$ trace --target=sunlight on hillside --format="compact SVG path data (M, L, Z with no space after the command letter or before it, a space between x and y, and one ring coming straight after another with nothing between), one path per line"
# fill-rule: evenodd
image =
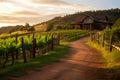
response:
M45 24L41 24L39 25L35 25L34 28L35 26L35 31L46 31L46 29L47 25Z

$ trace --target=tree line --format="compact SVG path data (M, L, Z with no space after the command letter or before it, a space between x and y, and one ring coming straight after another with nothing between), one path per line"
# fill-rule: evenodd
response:
M47 27L47 31L51 30L62 29L73 29L73 27L69 24L75 23L77 19L78 21L79 17L84 16L88 16L89 15L103 18L103 16L106 17L107 16L109 22L115 23L115 22L119 17L120 19L120 9L118 8L115 9L101 10L92 11L78 12L74 14L70 15L67 15L63 17L59 16L52 19L46 22L40 23L43 24L47 24L48 26Z

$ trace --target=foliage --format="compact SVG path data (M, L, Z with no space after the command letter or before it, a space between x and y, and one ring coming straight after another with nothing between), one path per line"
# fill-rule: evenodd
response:
M88 35L89 34L85 31L79 30L67 30L65 31L58 31L46 33L45 32L43 33L35 33L34 35L32 34L25 35L17 37L18 36L13 37L9 36L11 37L4 39L0 39L0 46L1 44L0 51L0 60L1 60L0 64L4 64L2 63L6 62L4 61L9 59L7 57L9 56L11 59L10 55L16 54L20 54L22 52L22 48L23 48L22 44L24 45L24 49L28 52L26 53L30 53L30 55L32 51L31 50L33 47L33 35L35 39L36 37L36 44L37 48L40 48L47 44L48 40L50 43L52 39L56 39L58 38L58 34L56 33L60 33L61 39L61 40L65 40L70 41L76 40L84 36ZM14 60L16 61L14 58L16 56L13 56L13 61ZM23 41L22 43L22 39L23 37ZM2 67L4 65L0 66Z
M4 27L0 28L0 34L7 33L12 33L18 31L34 31L34 29L35 31L34 26L29 25L29 23L24 24L26 25L20 25L12 26Z
M117 28L120 28L120 18L118 19L117 20L113 26Z
M35 37L36 39L36 44L35 44L38 48L38 45L40 49L41 47L41 46L45 45L47 43L46 39L46 37L49 42L50 40L51 42L52 38L51 36L53 35L49 35L46 33L42 34L42 37L41 34L38 33L34 34L34 38L33 39L33 35L31 34L23 36L16 37L12 37L11 39L11 37L4 39L0 39L0 67L4 67L5 64L6 66L6 62L9 66L10 62L12 66L13 62L18 61L16 62L21 62L21 59L24 59L22 58L18 60L17 57L15 60L15 56L18 57L19 57L19 56L23 50L22 51L23 46L26 52L27 50L27 54L26 54L27 56L30 52L31 55L31 51L33 48L33 40ZM11 58L13 59L9 61L8 61L10 57ZM58 36L54 36L54 39L58 38L56 37ZM52 34L54 33L49 33ZM22 40L23 37L23 42ZM56 35L55 33L54 35ZM46 36L47 34L47 38Z
M30 26L27 30L28 31L35 31L35 30L34 26Z
M16 36L16 35L20 35L27 34L29 32L27 31L17 31L15 32L2 34L0 35L0 39L3 39Z
M114 25L113 24L112 29L108 28L107 28L102 32L105 33L105 40L107 41L111 40L110 39L111 34L113 37L113 44L120 46L120 26L119 28L120 23L120 19L118 19Z
M58 31L56 32L60 32L61 36L61 40L70 41L78 40L80 38L88 35L90 34L86 31L82 30L60 30L62 31Z
M68 15L67 15L63 17L56 17L51 20L41 23L42 24L47 24L47 25L51 24L55 26L50 28L59 29L59 28L62 29L71 29L72 27L73 26L69 27L70 24L74 23L79 20L81 16L85 16L88 15L86 16L90 15L102 18L102 17L106 18L104 17L109 16L107 18L109 22L113 22L114 23L119 17L120 19L120 14L119 16L120 12L120 9L116 8L116 9L102 10L92 11L78 12L74 14L70 15L72 14Z
M108 46L103 47L99 44L97 44L94 42L89 41L88 43L90 47L91 46L95 48L103 54L101 54L105 60L106 64L108 68L113 68L114 69L120 67L120 54L118 50L117 52L117 50L113 48L111 53L110 51L109 53L108 49ZM102 35L105 34L104 41L108 43L110 42L110 37L113 36L112 40L112 44L116 45L116 46L120 47L120 25L119 27L120 23L120 19L118 19L112 27L113 28L109 28L109 26L105 29L101 32L103 33L100 32ZM100 34L100 40L104 39L103 38Z
M20 76L25 74L27 70L31 70L29 69L35 70L40 67L42 67L42 66L47 64L50 63L54 62L59 61L60 58L64 57L67 52L68 54L69 49L69 45L68 47L67 45L63 43L64 44L62 44L53 50L54 51L49 52L49 54L39 56L39 57L25 64L21 63L22 64L17 64L13 66L10 66L7 68L0 70L0 79L4 80L5 79L9 80L7 78L11 76Z
M26 23L24 27L24 30L30 31L34 31L34 29L35 31L34 26L30 26L29 23Z
M88 41L87 44L92 47L96 49L100 52L102 57L103 57L103 61L105 62L105 66L106 68L110 68L114 69L120 67L120 55L118 51L114 50L111 52L110 53L107 49L106 51L106 47L102 47L102 46L97 44L94 42Z
M46 31L50 31L53 27L53 25L52 24L48 24L47 29L46 27Z
M32 69L37 67L40 66L47 64L51 62L59 61L60 58L64 56L64 54L68 52L69 47L65 45L61 45L58 47L53 51L44 55L40 54L39 57L38 57L35 59L27 61L27 63L25 64L22 63L23 59L21 59L22 57L18 57L20 58L20 60L15 63L15 65L11 66L7 66L4 70L3 68L1 69L0 67L0 77L2 78L7 76L16 75L17 72L19 74L20 72L24 73L26 69L31 69L32 67ZM24 48L27 52L26 55L30 55L29 54L31 51L32 47L33 35L29 34L29 35L20 36L19 35L18 40L16 45L16 41L15 37L11 38L12 37L5 39L1 39L0 42L0 64L4 62L5 56L3 59L3 55L5 55L6 54L12 56L10 55L17 53L15 52L21 53L22 52L21 47L22 43L21 45L21 37L25 38L24 39ZM78 39L82 36L87 33L88 34L86 31L78 30L63 30L61 31L50 32L46 33L47 32L39 33L35 33L34 36L36 39L36 43L37 47L41 47L40 48L46 44L46 43L52 39L52 36L51 35L55 33L60 33L61 37L62 40L66 40L69 41L70 39L70 41ZM58 35L54 35L54 40L57 36ZM7 65L11 64L10 63L10 61L9 61ZM27 56L27 59L29 59L29 56ZM19 55L20 56L22 54L19 54Z

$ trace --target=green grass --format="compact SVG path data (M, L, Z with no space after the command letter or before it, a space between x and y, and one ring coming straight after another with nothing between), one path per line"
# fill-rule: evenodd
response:
M0 70L0 80L7 80L7 77L17 76L15 77L20 76L27 74L26 73L26 71L31 70L36 70L36 69L41 67L42 66L43 66L52 62L57 62L61 59L60 58L64 57L67 52L68 54L69 48L69 46L63 44L59 46L52 51L44 55L40 55L42 56L35 58L37 59L32 60L29 62L25 64L21 63L22 64L17 64L13 66L5 68L5 69Z
M89 36L89 33L85 33L87 34L83 34L72 37L67 40L69 42L79 40L79 39L84 37Z
M61 36L61 40L70 42L73 41L77 40L81 38L89 35L90 33L88 31L82 30L62 30L57 32L60 32Z
M106 66L104 67L111 69L118 69L120 66L120 54L117 50L113 49L112 53L111 51L110 53L107 47L103 47L99 44L98 46L98 44L94 42L88 41L87 44L92 47L98 50L101 54L104 59L104 60L106 64Z

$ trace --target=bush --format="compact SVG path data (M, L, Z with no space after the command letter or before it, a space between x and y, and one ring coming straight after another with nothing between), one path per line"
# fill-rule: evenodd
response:
M52 24L48 24L47 29L46 27L46 31L49 31L53 29L53 25Z
M119 27L120 23L120 19L118 19L114 25L113 24L112 29L108 28L104 29L103 33L105 33L105 40L108 41L110 40L110 36L113 35L113 44L118 45L116 46L120 46L120 25Z

